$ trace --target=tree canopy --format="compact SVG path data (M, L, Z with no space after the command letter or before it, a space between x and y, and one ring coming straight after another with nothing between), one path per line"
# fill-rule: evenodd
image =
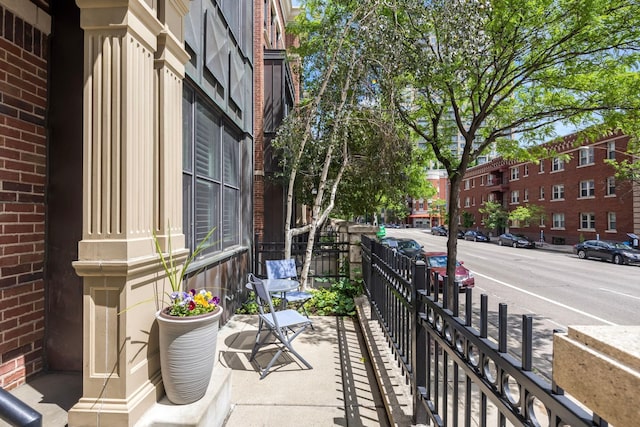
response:
M378 23L370 27L384 49L380 49L375 70L387 96L407 125L431 147L437 159L447 171L450 179L449 209L448 274L453 275L457 245L456 238L459 186L466 170L481 155L494 147L505 157L535 160L553 154L544 152L537 144L548 141L559 123L585 129L579 137L588 138L618 131L637 135L640 106L640 78L638 74L640 46L640 3L620 0L388 0L378 5ZM463 145L451 144L457 134L465 141Z

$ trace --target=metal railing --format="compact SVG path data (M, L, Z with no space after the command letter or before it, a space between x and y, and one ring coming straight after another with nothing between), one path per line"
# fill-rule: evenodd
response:
M349 242L340 240L340 233L330 231L318 233L315 238L309 274L310 279L320 278L336 280L345 277L349 277L349 271L345 268L349 253ZM255 235L254 273L259 276L266 276L266 260L280 259L284 258L284 242L261 242ZM306 252L308 235L298 236L292 244L292 255L298 266L302 265Z
M25 403L2 388L0 388L0 419L7 422L13 426L30 427L38 427L42 426L42 415L34 409L29 406Z
M442 281L421 261L414 262L369 238L362 235L363 278L372 309L411 387L413 395L413 417L415 423L433 423L438 426L504 425L531 426L607 426L606 422L576 405L560 389L532 371L532 315L522 315L521 355L520 360L509 354L507 346L507 304L499 304L497 337L488 337L488 296L481 294L478 329L473 327L473 302L471 288L460 294L456 283L449 287L445 276L441 298L438 285Z

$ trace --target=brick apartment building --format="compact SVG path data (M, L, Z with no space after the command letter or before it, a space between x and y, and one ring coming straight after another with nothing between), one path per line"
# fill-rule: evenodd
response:
M571 160L563 161L560 157L541 159L539 163L511 161L499 158L467 170L462 185L459 202L461 211L470 213L474 219L474 227L496 236L504 230L490 230L483 224L483 215L478 211L487 200L499 202L508 212L522 205L536 205L543 208L544 215L533 223L508 223L509 231L523 234L537 241L543 239L548 243L573 244L586 239L629 241L628 233L640 233L640 189L638 184L616 181L612 167L604 162L605 159L622 160L629 157L625 154L629 137L624 135L608 136L576 146L576 134L572 134L559 141L548 143L549 147L558 153L568 155Z
M285 78L255 75L265 72L266 44L284 68L285 25L293 12L290 0L0 0L0 387L11 390L41 371L65 372L82 377L83 396L69 412L69 425L133 425L162 393L155 321L156 304L136 304L149 299L163 279L153 242L154 232L165 247L170 236L174 252L182 254L215 225L220 235L201 262L203 270L195 279L201 287L213 288L224 303L223 323L246 297L245 278L252 265L254 167L259 176L264 146L254 146L254 133L263 134L259 118L264 117L265 103L255 101L259 89L253 83L267 79L280 89ZM288 90L270 94L273 105L289 105L296 94L290 78Z
M446 220L446 201L448 201L448 179L446 171L442 169L432 169L427 171L426 179L433 187L436 191L435 195L428 199L411 199L409 203L409 208L410 212L407 219L409 225L418 228L429 228L433 226L445 224ZM437 200L445 202L439 208L435 202Z

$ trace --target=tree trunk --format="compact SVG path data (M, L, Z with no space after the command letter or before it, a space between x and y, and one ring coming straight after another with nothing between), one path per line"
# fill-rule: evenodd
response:
M453 306L453 298L457 297L456 293L458 292L455 282L455 275L457 256L457 237L459 210L458 201L460 185L463 176L454 172L449 179L450 188L449 193L449 207L447 216L449 229L447 244L447 267L446 272L448 280L448 293L449 297L447 302L447 307L451 309Z

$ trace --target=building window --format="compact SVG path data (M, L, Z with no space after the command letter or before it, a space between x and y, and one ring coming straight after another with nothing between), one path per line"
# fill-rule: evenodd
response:
M464 188L465 190L469 190L470 188L470 180L468 179L464 181Z
M556 229L564 229L565 227L565 217L564 213L553 213L553 228Z
M615 152L616 148L615 141L609 141L607 144L607 159L615 159Z
M594 180L587 180L585 181L581 181L580 184L580 197L582 198L593 197L595 196L595 185Z
M240 183L240 153L241 137L224 123L221 116L191 89L185 85L183 92L183 228L188 247L193 248L198 245L212 228L216 230L211 237L212 243L202 254L215 253L240 243L240 219L238 214L241 210Z
M466 208L470 207L470 197L466 197L465 200L465 207L468 207Z
M518 180L519 178L519 167L513 167L515 168L511 168L511 180Z
M606 185L606 194L607 196L611 196L615 195L615 190L616 186L615 177L612 176L607 178Z
M529 164L525 164L523 167L523 176L525 176L525 177L529 175Z
M552 200L563 200L564 198L564 185L562 184L558 184L553 186L552 193Z
M472 188L475 188L475 178L473 178L472 181Z
M539 167L539 173L543 173L545 172L544 161L545 160L540 160Z
M485 176L483 176L485 175L481 176L481 184L479 185L483 186L485 183Z
M552 161L552 171L555 172L564 170L564 160L560 158L554 158Z
M614 212L608 212L607 217L607 229L610 231L615 231L616 229L616 213Z
M520 190L515 190L511 192L511 202L512 204L516 204L520 202L519 191Z
M579 160L578 165L581 166L591 165L594 164L594 148L595 147L592 146L588 147L581 147L579 150Z
M419 203L419 209L420 211L424 210L424 203L425 202L421 201Z
M545 198L545 191L543 186L542 185L539 189L539 200L544 200Z
M583 230L595 230L595 214L593 213L581 213L580 216L580 228Z
M528 202L529 198L529 194L528 189L524 189L523 201L526 202Z
M540 218L539 222L539 226L542 227L546 227L545 220L545 215L542 215Z

